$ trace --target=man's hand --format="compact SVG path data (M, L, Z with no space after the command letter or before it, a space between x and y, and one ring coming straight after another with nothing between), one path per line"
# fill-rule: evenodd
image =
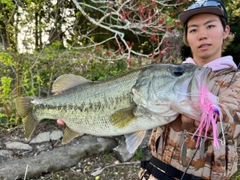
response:
M180 114L175 121L171 122L170 125L174 130L178 132L180 131L187 130L189 132L193 132L199 124L199 122L195 120L190 118L185 115Z
M57 122L58 125L64 127L66 125L64 121L60 119L58 119Z

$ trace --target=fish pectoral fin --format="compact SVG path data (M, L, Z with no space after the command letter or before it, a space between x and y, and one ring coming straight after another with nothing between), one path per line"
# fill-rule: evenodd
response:
M91 82L91 81L81 76L79 76L71 74L65 74L63 75L58 77L54 82L52 86L52 93L59 94L57 93L61 93L61 92L76 86L81 84L85 84L86 83Z
M75 138L75 137L83 135L83 133L76 132L72 130L68 127L66 127L64 133L62 141L62 144L66 144Z
M135 108L126 108L119 110L114 113L110 116L110 123L114 126L119 127L117 128L122 128L128 126L131 122L136 120L136 118L133 113L133 109Z
M137 132L125 135L126 141L127 150L131 153L133 154L137 149L142 142L147 133L147 131L137 131Z

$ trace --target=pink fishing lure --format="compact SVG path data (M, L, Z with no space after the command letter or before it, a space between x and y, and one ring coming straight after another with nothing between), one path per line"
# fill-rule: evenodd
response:
M213 134L214 145L218 150L220 147L219 142L217 136L217 119L220 114L220 109L218 106L218 100L217 96L213 95L212 93L208 91L206 86L203 86L202 91L201 89L200 105L202 112L201 118L200 120L200 124L197 129L194 133L192 137L192 138L196 136L198 137L197 139L196 146L197 148L199 144L202 136L204 136L204 140L204 142L207 138L208 137L207 134L208 131L210 126L212 126ZM204 135L203 134L202 135L203 131L205 131Z

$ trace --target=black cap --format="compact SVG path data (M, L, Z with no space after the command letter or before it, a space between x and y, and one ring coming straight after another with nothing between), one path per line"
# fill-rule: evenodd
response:
M224 4L220 1L222 0L199 0L187 8L188 9L180 14L179 14L178 18L183 25L187 22L189 18L195 15L205 13L216 14L214 15L222 16L225 20L227 24L228 22L228 15L225 8Z

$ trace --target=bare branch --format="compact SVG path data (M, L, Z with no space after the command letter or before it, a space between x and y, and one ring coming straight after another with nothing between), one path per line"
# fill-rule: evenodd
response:
M164 14L164 8L177 7L183 3L177 3L171 4L172 1L166 0L157 1L151 0L145 0L140 1L132 0L102 0L100 1L92 0L87 3L80 1L72 0L76 7L88 21L94 25L103 29L109 33L109 37L104 40L100 42L95 42L89 35L91 34L84 35L80 38L85 38L89 40L89 44L78 47L73 47L80 49L99 46L105 44L114 40L116 45L113 49L117 49L109 58L113 60L116 60L124 58L130 59L132 55L142 56L147 58L152 57L165 53L166 50L160 50L161 46L164 42L163 38L166 32L172 31L179 24L167 13ZM127 42L125 34L126 32L130 32L137 38L143 37L149 42L152 50L151 52L145 52L140 48L133 48L134 44ZM93 13L89 13L86 9L90 9L96 11ZM97 18L96 14L100 14L101 18ZM139 42L138 46L141 46L142 42Z

